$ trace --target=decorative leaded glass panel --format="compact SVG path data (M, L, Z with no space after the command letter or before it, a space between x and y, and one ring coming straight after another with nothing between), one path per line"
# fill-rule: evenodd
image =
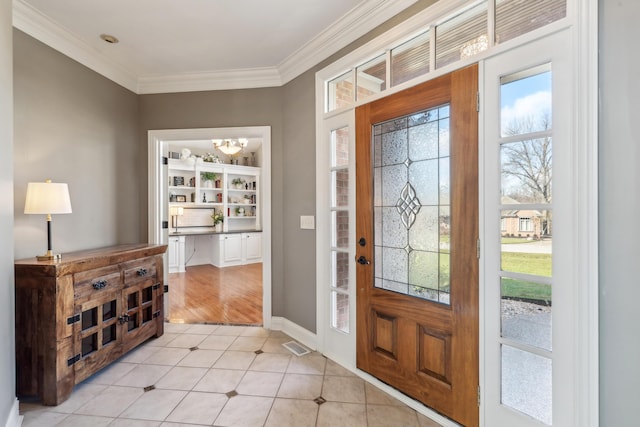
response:
M374 189L374 202L375 286L381 288L442 303L449 304L449 276L450 272L449 253L450 175L449 164L449 106L445 105L375 125L373 129Z

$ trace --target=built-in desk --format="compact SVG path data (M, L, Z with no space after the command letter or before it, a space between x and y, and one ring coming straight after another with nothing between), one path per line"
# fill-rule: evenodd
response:
M242 230L222 232L217 232L212 228L199 227L192 229L181 229L177 232L169 232L169 273L184 272L189 265L211 264L217 267L224 267L262 262L262 230Z

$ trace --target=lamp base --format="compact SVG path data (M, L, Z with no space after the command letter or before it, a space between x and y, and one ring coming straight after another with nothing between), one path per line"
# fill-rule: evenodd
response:
M38 261L49 261L54 260L52 261L57 261L61 260L61 254L53 254L52 251L47 251L46 255L42 255L36 256L36 257Z

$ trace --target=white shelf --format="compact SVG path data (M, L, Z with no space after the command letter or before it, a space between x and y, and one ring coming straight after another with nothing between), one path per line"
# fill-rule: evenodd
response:
M192 209L215 209L223 214L225 219L245 221L223 221L223 232L249 231L261 228L260 217L260 177L261 169L257 167L209 163L189 165L182 161L174 159L169 159L168 166L168 175L172 181L174 177L183 177L185 185L176 186L168 185L169 197L172 193L182 197L186 197L188 201L182 202L171 201L168 205ZM214 172L217 176L215 180L219 186L205 187L202 178L202 172ZM251 188L237 188L230 182L239 178L248 184ZM249 216L235 216L235 209L241 207L255 215ZM252 203L243 203L244 196L251 197ZM207 202L201 202L205 194ZM188 183L195 183L195 186L189 186ZM201 222L206 220L201 217Z

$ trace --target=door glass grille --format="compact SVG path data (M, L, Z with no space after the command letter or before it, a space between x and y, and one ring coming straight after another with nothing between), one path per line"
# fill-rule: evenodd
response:
M449 250L450 234L449 105L442 106L374 125L373 129L374 187L374 198L375 286L380 288L446 304L450 303L450 273Z

